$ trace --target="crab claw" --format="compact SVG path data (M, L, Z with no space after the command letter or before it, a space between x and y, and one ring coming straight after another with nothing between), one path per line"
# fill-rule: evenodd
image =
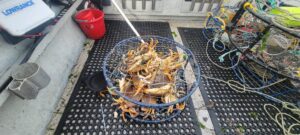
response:
M183 110L185 107L185 103L179 103L177 104L176 105L176 109L181 110Z

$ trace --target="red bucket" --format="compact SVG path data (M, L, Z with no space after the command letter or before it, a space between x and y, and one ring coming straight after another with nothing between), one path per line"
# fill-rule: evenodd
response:
M101 11L97 9L84 9L86 10L82 10L76 13L75 18L75 20L79 23L80 27L84 33L85 33L88 38L95 39L99 39L103 37L106 31L104 20L104 13Z

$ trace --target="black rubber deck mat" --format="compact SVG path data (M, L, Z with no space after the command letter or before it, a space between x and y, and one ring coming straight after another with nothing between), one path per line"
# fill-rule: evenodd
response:
M111 98L107 95L104 97L100 97L87 88L84 83L84 79L88 76L96 72L101 70L102 63L106 55L114 46L118 42L126 38L135 36L125 22L121 21L106 21L107 32L104 38L96 42L92 50L81 75L72 94L57 128L55 134L88 134L92 135L96 134L109 135L141 135L145 134L158 135L174 135L196 135L201 134L197 119L191 100L184 111L178 116L170 121L158 124L144 124L135 122L131 120L127 122L123 122L122 118L114 118L113 114L115 107L111 105L113 102ZM142 35L157 35L172 38L170 27L168 23L158 22L133 22L134 25L141 34Z
M248 93L239 93L232 90L228 86L217 81L213 80L202 79L200 90L203 96L206 105L213 104L214 106L208 110L214 126L216 134L239 134L240 131L244 131L244 134L254 135L279 135L283 134L283 133L279 126L273 121L269 117L265 112L262 106L267 103L273 103L273 102L263 97L256 94ZM227 70L221 69L217 67L207 59L206 50L207 41L204 37L201 28L179 28L179 31L184 44L186 46L193 52L200 66L202 75L209 76L226 80L238 80L233 70ZM212 49L207 51L211 58L215 60L220 56ZM231 65L230 60L223 62L223 66L230 67ZM250 80L254 82L256 80Z

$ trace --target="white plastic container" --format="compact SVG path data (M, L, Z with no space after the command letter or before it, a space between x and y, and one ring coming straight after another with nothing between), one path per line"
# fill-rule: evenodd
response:
M55 17L55 13L41 0L0 0L0 27L6 31L13 36L21 36L46 22Z

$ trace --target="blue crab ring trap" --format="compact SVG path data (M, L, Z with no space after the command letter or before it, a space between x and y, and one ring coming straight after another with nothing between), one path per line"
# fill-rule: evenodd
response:
M109 52L104 61L103 68L104 75L108 85L110 94L116 103L116 108L118 115L124 119L129 118L139 122L154 123L164 122L173 118L180 114L184 109L189 98L199 86L200 80L200 69L191 51L184 46L171 39L157 36L142 36L141 38L135 37L126 39L120 42ZM150 72L148 76L152 76L147 78L139 77L146 71L142 70L132 75L129 69L125 70L129 65L125 61L134 59L138 60L137 58L140 52L134 54L135 58L129 59L129 51L138 50L141 46L141 39L148 43L146 47L152 46L154 41L157 44L153 48L156 55L150 55L155 56L155 60L148 60L147 64L143 64L151 67L152 65L159 64L159 68L151 68L157 73ZM175 57L177 53L181 63L176 70L173 69L174 65L170 65L164 66L163 61L156 61L156 59L166 59ZM166 67L171 69L173 79L168 78L161 67ZM140 86L145 88L138 93L136 86ZM149 93L150 90L159 90L158 93ZM194 75L195 79L189 79L193 76ZM149 78L154 78L151 82ZM169 89L165 88L170 85ZM189 72L187 72L187 68L189 68ZM192 71L195 74L190 74ZM143 60L146 58L142 57ZM148 64L149 63L155 63L153 64ZM141 66L143 62L140 63ZM137 85L138 83L142 84Z

